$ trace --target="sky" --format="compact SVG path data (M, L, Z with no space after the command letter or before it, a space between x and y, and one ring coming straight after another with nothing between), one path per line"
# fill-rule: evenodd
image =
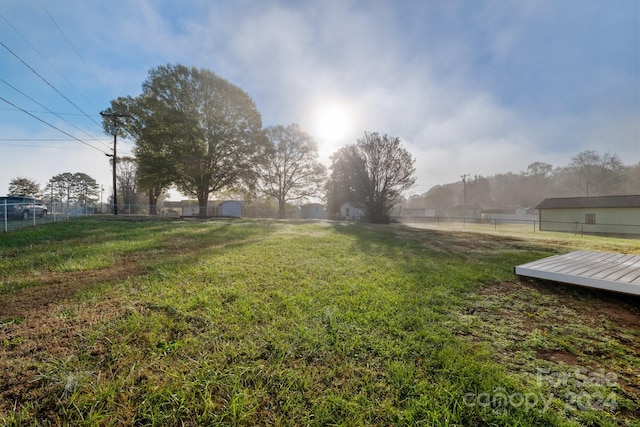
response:
M37 180L43 187L52 176L66 172L86 172L103 186L105 200L111 189L111 169L107 155L112 153L113 138L102 131L100 112L119 96L137 96L150 70L160 65L179 64L208 69L243 89L255 102L265 126L297 124L317 141L322 162L330 166L329 156L341 146L356 142L367 130L400 137L405 147L415 158L417 181L409 194L422 194L433 186L459 181L462 174L489 176L509 172L519 173L536 160L565 167L575 155L586 150L617 154L626 166L640 163L640 3L636 0L387 0L323 0L291 1L247 0L0 0L0 195L6 194L10 179L21 176ZM135 141L118 140L118 155L131 154Z

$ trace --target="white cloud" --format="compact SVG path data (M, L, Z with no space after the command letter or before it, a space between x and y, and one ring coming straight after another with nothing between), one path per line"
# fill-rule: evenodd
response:
M629 72L629 62L622 59L639 44L618 43L610 56L603 54L602 46L578 44L593 38L583 27L592 19L596 28L614 28L621 14L594 3L575 12L580 25L566 26L572 8L549 2L506 4L501 2L393 3L332 0L325 2L218 2L196 1L162 4L150 0L136 2L120 1L110 4L77 1L72 7L47 5L113 96L137 95L149 69L169 62L208 68L247 91L262 112L265 125L297 123L314 135L314 112L321 104L339 103L351 110L353 126L343 143L353 142L366 130L400 136L417 159L419 184L427 186L458 180L461 173L488 175L522 170L533 161L546 161L559 167L584 148L617 152L626 164L640 162L640 126L638 93L640 76ZM47 46L55 60L66 61L65 70L74 69L82 86L101 109L109 105L102 88L91 89L92 80L66 46L57 57L54 43ZM18 22L27 35L36 34L35 43L41 43L50 25L46 18L27 28L23 15ZM84 164L93 163L96 170L109 169L106 159L76 158ZM338 147L336 142L320 141L324 159ZM28 128L2 128L11 136L32 134ZM48 153L41 157L60 160L59 165L74 157ZM61 171L43 163L40 169L52 175ZM591 55L603 61L595 71ZM20 11L22 2L15 2L11 11ZM0 174L0 191L8 178ZM18 159L25 156L3 150ZM608 21L598 15L614 16Z

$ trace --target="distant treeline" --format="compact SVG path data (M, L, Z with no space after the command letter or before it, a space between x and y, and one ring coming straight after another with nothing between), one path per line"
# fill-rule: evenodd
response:
M526 170L519 173L508 172L487 177L477 175L458 182L435 186L425 193L406 198L403 203L405 208L425 208L446 209L465 204L465 192L467 206L488 209L527 207L534 207L546 198L628 194L640 194L640 164L625 166L616 154L602 154L592 150L586 150L573 157L567 166L558 167L542 162L535 162L529 165Z

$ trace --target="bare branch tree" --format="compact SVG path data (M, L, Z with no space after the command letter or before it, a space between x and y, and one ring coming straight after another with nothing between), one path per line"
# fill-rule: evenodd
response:
M261 179L259 183L259 188L264 194L278 200L278 216L284 219L286 203L290 201L306 199L318 195L326 178L326 168L317 161L318 153L317 145L309 135L300 129L297 124L292 124L286 127L276 126L268 128L264 131L269 142L265 154L265 165L261 172Z
M362 203L365 208L366 217L372 222L381 223L388 222L391 209L401 196L402 192L412 187L416 181L414 164L415 160L407 150L403 147L399 138L380 134L376 132L370 133L366 131L364 137L358 140L355 145L349 145L340 149L333 157L332 175L338 171L343 178L351 181L339 187L351 189L348 193L355 195L358 202Z

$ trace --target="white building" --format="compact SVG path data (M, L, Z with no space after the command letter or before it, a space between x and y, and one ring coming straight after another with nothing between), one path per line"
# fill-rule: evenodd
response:
M238 218L241 217L242 211L242 204L237 201L225 201L220 203L218 211L220 216L227 217L234 217Z
M325 215L324 214L324 205L317 203L312 203L308 204L305 204L300 207L300 218L307 219L324 219Z
M548 198L541 202L536 208L539 212L540 231L559 231L579 233L598 234L640 235L640 195L615 195L613 196L571 197L561 198Z
M357 203L348 201L344 203L340 208L340 217L347 220L351 220L358 221L363 219L365 215L364 209Z

